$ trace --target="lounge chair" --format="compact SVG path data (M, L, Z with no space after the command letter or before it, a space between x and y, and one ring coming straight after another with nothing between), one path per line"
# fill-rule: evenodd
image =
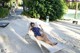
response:
M30 36L32 40L36 41L39 46L41 49L43 53L46 53L42 50L41 46L44 46L50 53L54 53L59 51L63 49L64 48L65 48L62 44L58 43L57 45L53 46L50 45L42 41L36 39L32 32L33 31L29 31L28 35Z

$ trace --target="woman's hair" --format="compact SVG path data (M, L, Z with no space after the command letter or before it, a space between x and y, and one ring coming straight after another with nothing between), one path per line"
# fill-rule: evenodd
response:
M36 24L33 22L31 22L30 25L32 28L32 24Z

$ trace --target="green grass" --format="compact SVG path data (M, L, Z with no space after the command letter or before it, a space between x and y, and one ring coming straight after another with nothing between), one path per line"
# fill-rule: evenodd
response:
M64 18L69 19L75 19L75 14L72 10L71 12L69 11L68 13L64 15ZM80 12L78 12L77 15L76 19L80 19ZM70 12L70 13L69 14L69 12Z
M9 13L9 9L7 8L0 8L0 18L5 18Z

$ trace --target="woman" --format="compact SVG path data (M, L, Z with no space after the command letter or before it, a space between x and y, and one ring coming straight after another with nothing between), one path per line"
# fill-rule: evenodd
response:
M31 28L29 29L32 30L35 36L38 40L41 40L53 46L54 45L58 44L57 43L53 43L48 39L43 30L42 30L38 27L35 26L35 23L31 22L30 25ZM40 33L41 32L43 33Z

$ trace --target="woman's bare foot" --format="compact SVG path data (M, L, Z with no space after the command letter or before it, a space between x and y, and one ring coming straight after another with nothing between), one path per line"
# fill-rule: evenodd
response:
M52 46L56 45L58 43L53 43L49 41L44 41L47 43L51 45Z
M56 43L53 43L49 45L54 46L58 44Z

